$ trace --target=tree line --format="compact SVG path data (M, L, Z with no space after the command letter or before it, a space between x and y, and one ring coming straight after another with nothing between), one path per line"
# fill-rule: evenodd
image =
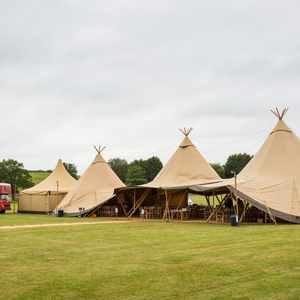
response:
M125 159L119 158L114 158L109 161L110 166L119 177L126 185L130 186L144 184L152 181L163 167L161 160L158 157L154 156L147 159L138 159L128 163ZM0 163L0 182L5 182L11 184L12 190L12 198L15 199L15 194L22 190L33 186L34 184L29 170L25 170L23 163L17 161L12 159L3 159ZM235 154L229 156L224 165L217 163L212 163L211 165L221 178L229 178L233 177L234 172L237 174L241 171L250 160L252 156L246 153L241 153ZM64 163L64 165L67 170L74 178L78 179L79 177L76 165L72 163Z
M221 178L225 179L228 178L232 178L234 174L234 173L239 174L240 172L247 164L253 157L253 156L246 153L237 153L239 154L234 154L229 156L226 161L227 162L223 165L218 163L212 163L211 165Z
M163 165L161 161L158 157L154 156L145 160L141 159L135 160L129 163L124 159L116 158L109 160L109 164L114 171L124 183L130 186L144 184L149 182L153 180L159 172L162 169Z
M111 159L109 162L110 166L123 182L130 186L142 184L147 183L153 180L159 172L163 166L163 165L159 158L154 156L146 160L141 159L139 160L135 160L129 163L124 159L118 158ZM224 165L217 163L211 163L212 168L216 171L219 176L224 179L233 177L234 173L238 174L245 166L249 162L253 156L246 153L237 153L229 156Z

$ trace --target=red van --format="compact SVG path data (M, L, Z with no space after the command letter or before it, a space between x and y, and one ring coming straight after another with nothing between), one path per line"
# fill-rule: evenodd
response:
M11 209L10 202L11 188L10 184L2 183L0 183L0 213L5 213L6 210L10 210Z

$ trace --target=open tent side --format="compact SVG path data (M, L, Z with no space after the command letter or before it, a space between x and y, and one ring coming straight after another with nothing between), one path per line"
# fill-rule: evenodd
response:
M167 163L153 180L149 183L140 186L121 188L116 191L118 203L120 204L125 215L131 217L140 214L140 210L151 217L169 219L171 218L172 209L179 209L187 206L188 200L188 191L189 187L198 184L202 184L210 182L217 182L221 180L218 175L201 154L189 138L190 133L192 129L185 129L181 130L184 137L178 148Z
M242 209L235 211L240 214L240 218L245 217L247 210L250 206L255 207L266 214L272 222L276 223L276 218L293 223L300 223L300 140L286 124L283 119L288 109L284 109L281 113L277 108L271 112L279 119L277 123L260 149L254 157L236 178L236 182L232 179L223 181L219 183L192 187L191 190L206 194L214 192L217 193L230 193L234 201L234 205L237 209L239 201L243 203ZM215 214L220 208L220 207L215 209ZM249 204L248 206L243 204Z
M74 216L88 214L92 212L96 208L97 208L110 199L114 198L114 190L117 188L124 187L124 184L114 172L102 156L103 148L96 148L97 154L95 158L88 168L80 178L75 189L69 192L62 202L57 206L56 211L63 210L66 215Z

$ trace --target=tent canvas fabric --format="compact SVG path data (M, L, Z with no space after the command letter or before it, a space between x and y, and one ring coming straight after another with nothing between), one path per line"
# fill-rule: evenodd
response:
M235 190L235 184L233 179L207 185L193 187L192 190L197 191L202 191L217 190L224 187L236 193L240 198L249 202L258 208L277 217L293 223L300 223L300 140L285 123L281 117L265 142L259 151L237 177L237 185Z
M182 188L198 184L202 184L208 182L215 181L219 181L220 179L219 175L216 172L209 164L194 145L188 136L186 135L176 151L167 163L159 173L154 179L153 181L147 184L143 185L143 187L156 188L168 189L169 188Z
M57 207L57 209L63 209L65 214L74 216L90 212L92 210L113 197L114 195L114 189L124 187L124 184L114 172L109 165L104 159L99 151L94 160L79 180L75 189L68 193L61 203Z
M177 149L170 159L154 179L154 180L144 185L122 188L116 191L119 200L122 201L125 197L126 202L133 204L127 213L128 216L132 216L145 202L149 206L154 206L158 205L165 208L164 219L169 209L170 206L179 207L185 202L187 203L188 197L187 191L189 187L198 184L202 184L210 182L218 182L222 179L219 176L200 153L192 142L188 136L191 130L185 130L183 132L185 136ZM138 197L134 196L139 193ZM180 196L177 195L181 192Z
M52 173L48 177L38 184L31 188L25 190L20 193L20 197L19 202L18 211L23 212L50 212L54 210L56 206L60 203L63 198L69 191L73 189L77 182L67 171L64 166L62 160L58 160L56 167Z

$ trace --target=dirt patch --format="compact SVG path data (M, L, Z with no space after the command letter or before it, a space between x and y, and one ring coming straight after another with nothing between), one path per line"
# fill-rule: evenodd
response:
M22 225L14 225L0 226L0 230L15 229L37 228L50 227L69 226L87 225L104 224L119 224L128 223L132 221L125 220L123 221L109 221L89 222L84 222L64 223L58 223L46 224L42 224Z

